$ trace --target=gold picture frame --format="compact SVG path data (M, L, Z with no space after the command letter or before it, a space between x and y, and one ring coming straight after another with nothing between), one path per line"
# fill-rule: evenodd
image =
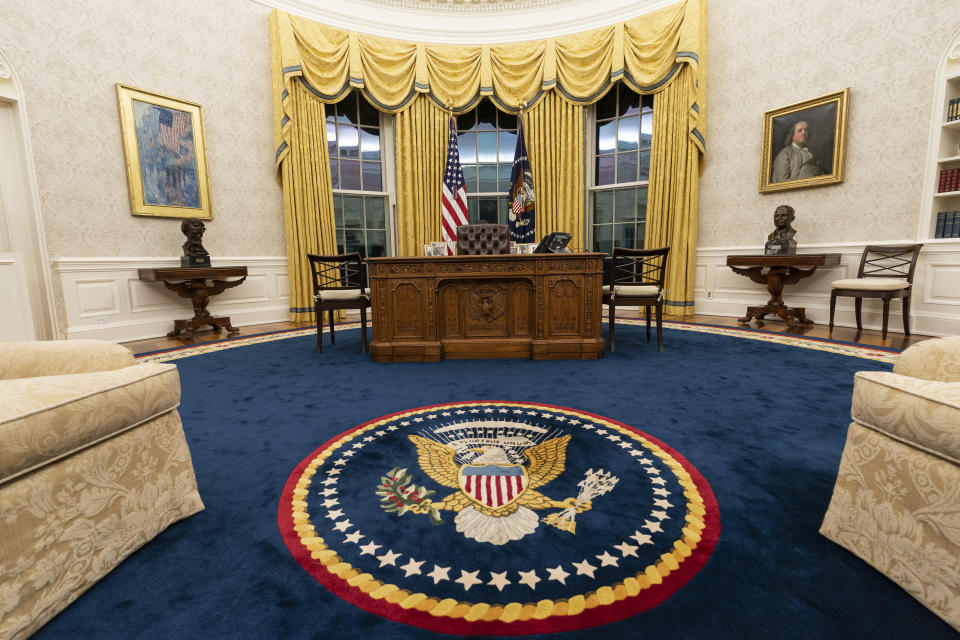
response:
M849 96L849 87L842 90L764 113L760 184L760 193L841 183L844 178L845 155Z
M131 213L135 215L181 218L211 219L212 215L205 141L201 105L118 83L116 85L130 199Z

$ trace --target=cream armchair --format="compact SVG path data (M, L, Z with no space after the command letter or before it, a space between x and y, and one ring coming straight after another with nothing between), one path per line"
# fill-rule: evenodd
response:
M891 372L858 372L855 377L852 407L852 417L833 495L819 532L854 553L890 578L947 622L960 631L960 337L924 341L903 351Z
M0 639L26 638L132 553L174 522L203 509L178 411L180 384L176 367L169 364L137 364L125 347L91 340L16 343L0 343Z

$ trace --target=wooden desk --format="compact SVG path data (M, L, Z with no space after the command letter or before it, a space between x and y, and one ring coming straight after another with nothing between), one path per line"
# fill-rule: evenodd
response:
M785 321L790 329L796 328L798 324L814 324L806 317L804 308L792 308L785 305L782 298L784 284L793 284L812 275L818 266L831 266L839 264L841 253L826 254L758 255L732 255L727 257L726 264L736 273L749 277L752 281L766 285L771 297L764 306L748 306L746 315L738 321L747 324L756 317L758 327L762 326L764 315L775 314Z
M373 339L370 345L371 359L378 362L405 361L435 361L447 358L597 359L603 357L605 346L601 331L601 301L602 253L368 258L373 321Z
M190 298L193 306L194 317L188 320L175 320L174 330L168 333L167 337L176 337L183 333L183 339L191 339L194 331L208 324L218 333L225 327L229 333L235 333L239 330L232 326L228 316L212 316L206 309L211 296L241 284L247 276L247 267L243 266L227 267L164 268L150 269L138 269L139 280L151 282L162 281L165 286L182 297ZM215 279L239 276L239 280L230 281ZM207 280L211 281L208 286Z

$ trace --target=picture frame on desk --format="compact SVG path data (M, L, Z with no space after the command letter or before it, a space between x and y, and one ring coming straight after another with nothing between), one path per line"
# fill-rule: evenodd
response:
M840 91L765 112L763 118L760 185L758 190L762 193L841 183L844 178L845 153L848 115L849 87Z
M201 105L118 83L116 87L132 215L178 218L212 219L212 212Z

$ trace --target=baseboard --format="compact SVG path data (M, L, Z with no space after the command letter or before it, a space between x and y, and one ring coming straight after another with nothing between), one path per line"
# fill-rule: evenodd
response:
M67 338L88 338L119 342L165 336L173 327L173 320L193 317L191 301L169 290L161 283L139 281L137 270L143 268L180 267L179 258L133 257L114 258L62 258L55 261L54 269L59 278L63 295ZM229 316L234 327L286 321L289 317L289 284L286 257L226 257L212 260L213 266L247 265L248 278L240 285L211 298L207 309L214 315Z
M938 242L926 244L921 251L915 275L911 303L911 332L922 335L943 336L960 335L960 242ZM764 304L769 297L765 287L733 272L725 263L728 255L762 253L762 246L702 247L697 250L695 290L695 309L697 314L725 317L743 317L747 306ZM814 275L784 288L783 299L790 307L804 307L807 317L819 324L829 324L830 283L837 279L855 277L865 243L831 243L800 246L799 253L841 253L841 263L837 266L818 269ZM880 331L882 327L882 304L880 300L864 299L862 312L863 328ZM856 327L853 298L838 298L834 324L841 327ZM899 332L903 331L901 303L895 300L890 306L889 329ZM902 242L874 243L870 244L900 244L914 242L906 239Z

